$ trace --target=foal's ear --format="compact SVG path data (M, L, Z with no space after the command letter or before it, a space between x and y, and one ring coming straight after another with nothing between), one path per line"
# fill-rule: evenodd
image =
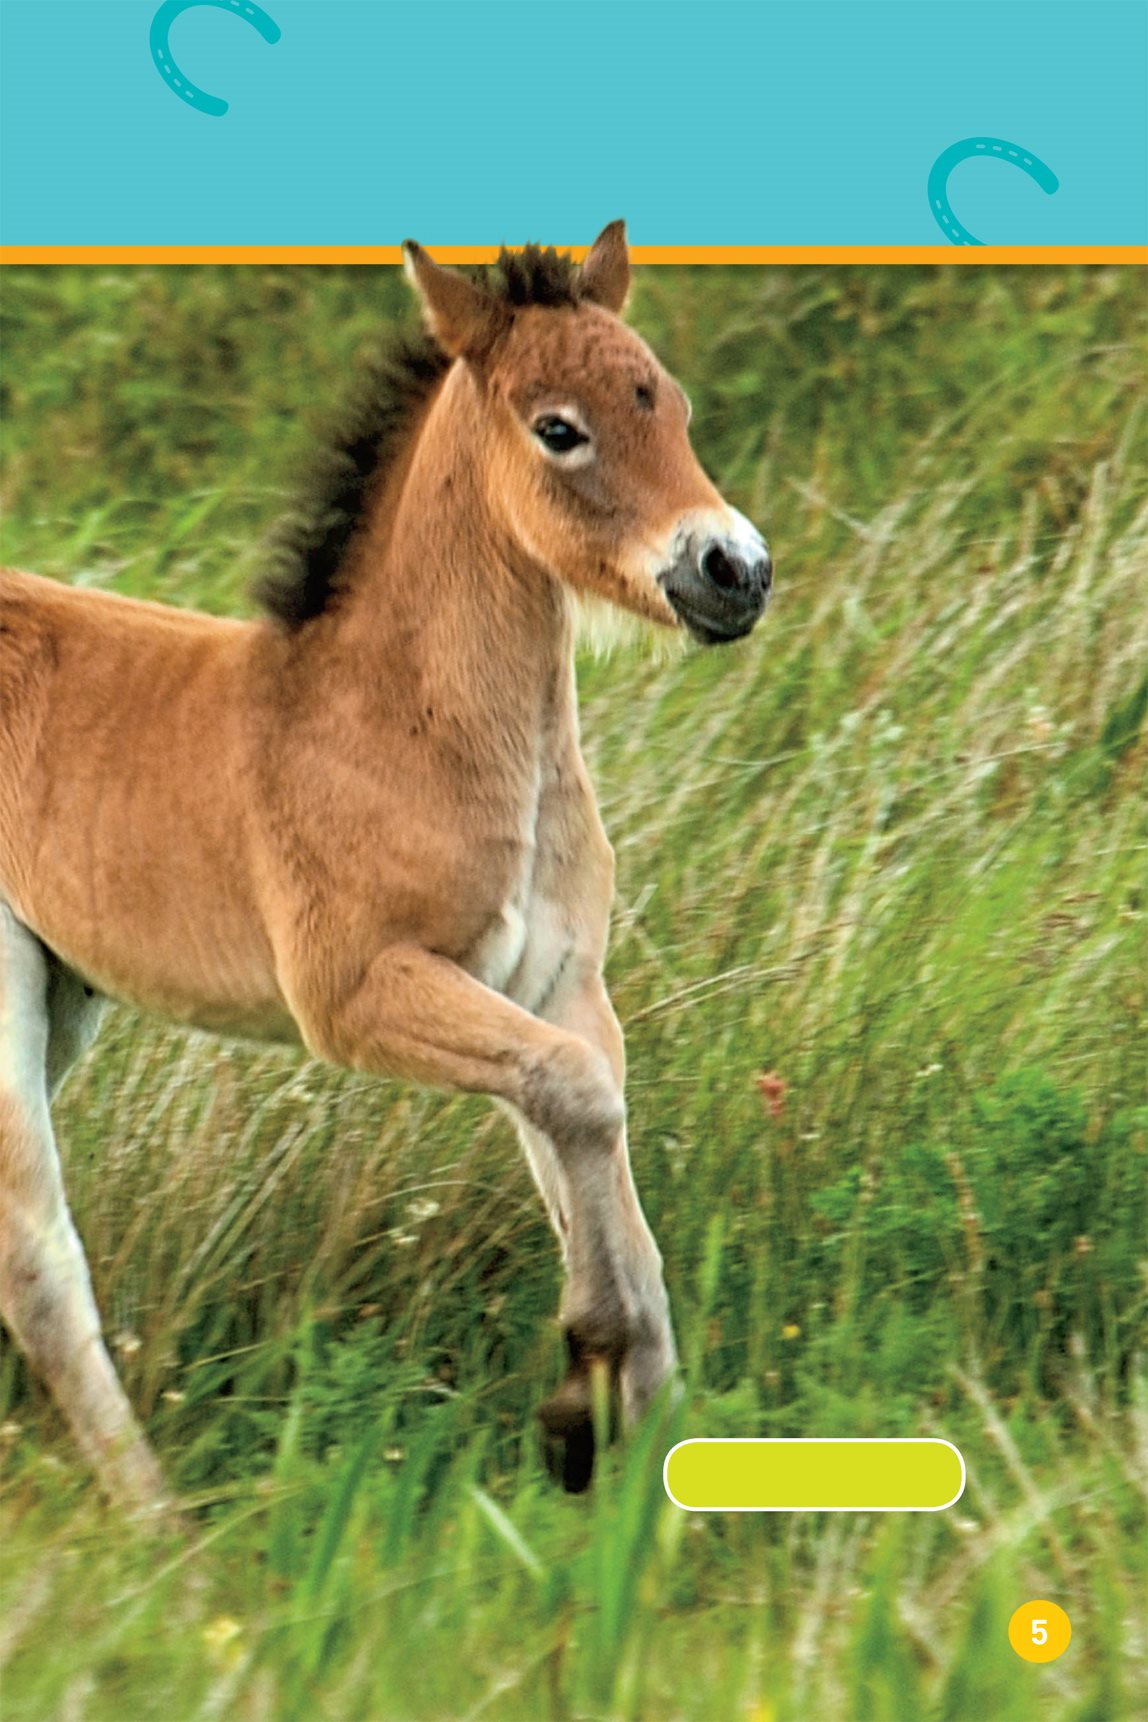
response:
M422 247L408 239L402 246L406 274L419 297L428 327L434 338L450 357L479 356L491 345L501 326L503 314L500 304L483 288L456 271L436 264Z
M623 220L616 220L604 228L585 259L580 276L581 295L616 314L621 312L629 290L630 276L625 225Z

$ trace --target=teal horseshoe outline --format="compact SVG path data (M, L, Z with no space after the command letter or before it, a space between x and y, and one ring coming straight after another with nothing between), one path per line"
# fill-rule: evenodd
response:
M228 112L229 103L201 89L188 79L175 62L169 46L169 33L171 25L180 14L199 5L210 5L232 14L254 27L266 42L273 45L281 39L281 29L263 9L249 0L163 0L152 20L149 36L152 57L158 71L173 92L197 110L212 117L221 117Z
M979 245L983 244L960 223L953 212L947 196L947 181L955 166L980 154L988 156L994 155L1026 172L1047 195L1058 191L1059 181L1054 173L1039 157L1003 139L978 135L962 140L950 146L939 155L931 168L928 179L928 194L931 212L948 239L955 245Z

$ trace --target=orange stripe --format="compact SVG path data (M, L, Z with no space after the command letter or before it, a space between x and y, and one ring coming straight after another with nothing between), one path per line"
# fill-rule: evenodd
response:
M1148 264L1148 246L968 246L938 245L897 247L773 246L633 246L629 256L637 264L739 264L748 265L835 264ZM0 246L0 264L79 264L83 265L168 264L330 264L391 265L402 262L398 246ZM433 246L429 248L437 260L458 265L493 261L499 247ZM575 258L585 257L587 247L570 247Z

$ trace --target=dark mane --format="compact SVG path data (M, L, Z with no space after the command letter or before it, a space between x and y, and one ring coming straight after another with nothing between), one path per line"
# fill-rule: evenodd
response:
M312 461L293 511L273 535L264 572L254 587L258 602L278 623L293 631L332 608L341 594L347 550L366 513L375 485L403 444L412 421L440 383L452 362L431 336L400 333L368 364ZM517 253L504 250L488 271L473 272L507 306L574 306L579 300L580 269L572 259L550 248L529 245Z

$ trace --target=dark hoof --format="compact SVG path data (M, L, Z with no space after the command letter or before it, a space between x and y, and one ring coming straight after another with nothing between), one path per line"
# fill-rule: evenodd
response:
M592 1480L595 1451L593 1423L588 1418L560 1435L554 1434L543 1425L543 1455L550 1477L569 1494L580 1494L588 1489Z
M551 1477L569 1493L583 1493L591 1484L596 1450L594 1402L596 1388L603 1394L603 1404L611 1438L614 1433L613 1401L617 1395L610 1381L611 1372L605 1360L583 1358L578 1361L553 1395L539 1407L537 1414L542 1428L544 1458Z

